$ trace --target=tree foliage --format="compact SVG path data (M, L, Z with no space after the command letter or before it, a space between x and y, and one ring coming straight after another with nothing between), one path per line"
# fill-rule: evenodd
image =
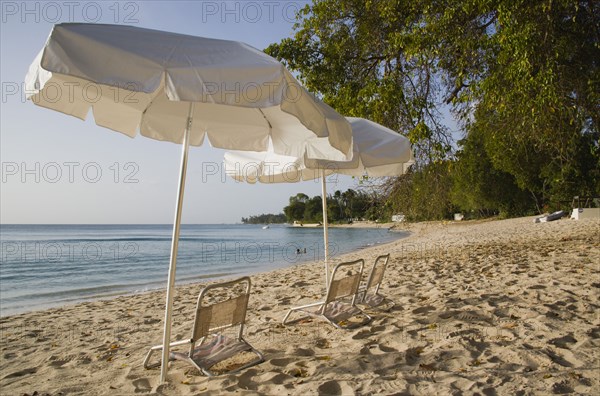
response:
M452 185L450 174L452 164L451 160L442 162L430 163L417 172L407 174L387 186L388 199L386 205L385 219L389 220L393 214L404 214L411 221L438 220L447 218L454 210L450 197Z
M368 118L409 136L415 150L417 165L411 175L398 179L385 190L391 194L382 211L402 210L419 218L434 218L450 215L453 210L470 210L484 214L501 213L513 215L555 207L577 195L600 195L600 32L600 2L585 0L367 0L315 0L301 12L293 37L267 47L267 52L281 60L298 73L303 83L342 114ZM457 143L445 123L449 111L457 119L463 138Z
M414 29L419 25L422 15L418 2L396 1L329 0L315 2L302 11L295 36L268 47L266 52L279 59L292 69L297 71L301 80L310 91L320 94L323 99L344 115L368 118L396 130L404 131L415 146L417 155L427 160L444 157L451 147L449 130L440 121L441 115L435 105L439 98L439 91L435 78L435 60L425 52L415 51L411 41L414 37Z
M344 192L338 191L327 197L328 222L345 222L357 219L365 219L374 220L378 219L378 213L376 209L381 204L380 200L366 192L350 189ZM306 223L319 223L323 222L322 203L321 195L310 198L304 194L298 194L289 198L289 205L284 208L284 212L287 218L288 222L299 221Z
M473 130L468 138L460 142L461 150L457 155L457 160L453 163L450 175L452 182L450 193L450 199L456 208L469 212L474 212L478 215L484 217L494 215L505 217L509 215L524 215L534 211L535 207L528 192L519 188L513 176L505 171L494 168L484 146L482 135Z
M286 218L285 214L281 213L279 214L268 214L254 215L247 218L242 217L241 222L244 224L281 224L286 222Z

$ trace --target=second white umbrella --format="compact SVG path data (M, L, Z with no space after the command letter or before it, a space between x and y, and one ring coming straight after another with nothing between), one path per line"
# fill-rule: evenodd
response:
M360 177L366 175L371 177L396 176L403 175L414 162L412 150L409 140L405 137L377 123L361 118L346 117L352 127L353 141L353 156L351 161L342 162L310 159L305 156L301 158L277 154L271 151L261 152L229 152L224 155L224 167L227 175L239 181L268 183L296 182L321 178L322 188L323 218L325 259L325 281L328 285L329 271L328 267L329 251L326 193L326 183L325 176L334 173Z

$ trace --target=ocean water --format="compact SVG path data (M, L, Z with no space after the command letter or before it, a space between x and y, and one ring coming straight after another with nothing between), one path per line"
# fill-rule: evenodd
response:
M166 287L170 253L172 226L168 225L0 225L0 317L27 311ZM323 259L323 234L321 228L296 228L283 225L272 225L266 230L260 225L182 225L178 253L176 284L188 283L228 276L254 273L293 265L303 262ZM331 258L340 254L404 237L405 233L376 229L332 228L329 232Z

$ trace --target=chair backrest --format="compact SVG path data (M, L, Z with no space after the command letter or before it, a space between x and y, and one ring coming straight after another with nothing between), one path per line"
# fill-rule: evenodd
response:
M363 269L364 267L364 259L360 259L354 261L342 263L336 265L331 275L330 282L328 286L327 295L325 302L325 305L333 301L341 299L349 296L353 296L353 303L359 287Z
M377 293L381 284L383 280L384 274L391 254L382 255L377 257L374 264L367 282L366 291L374 287L376 288L375 293Z
M251 284L249 277L243 277L236 280L210 285L206 287L200 292L197 303L196 311L196 315L192 332L192 339L196 341L219 330L222 330L239 325L240 327L238 338L241 337L246 315ZM206 303L208 293L215 289L222 289L223 291L237 294L227 299L210 303Z

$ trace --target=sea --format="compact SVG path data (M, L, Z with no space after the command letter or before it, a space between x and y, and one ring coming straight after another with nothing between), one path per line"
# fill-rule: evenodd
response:
M0 225L0 317L35 310L165 288L168 274L172 229L172 225ZM177 263L176 285L198 282L239 275L246 275L291 266L308 261L324 260L323 228L292 227L287 225L241 225L204 225L182 225ZM390 231L378 228L330 228L329 233L330 257L334 259L341 254L407 237L407 233Z

